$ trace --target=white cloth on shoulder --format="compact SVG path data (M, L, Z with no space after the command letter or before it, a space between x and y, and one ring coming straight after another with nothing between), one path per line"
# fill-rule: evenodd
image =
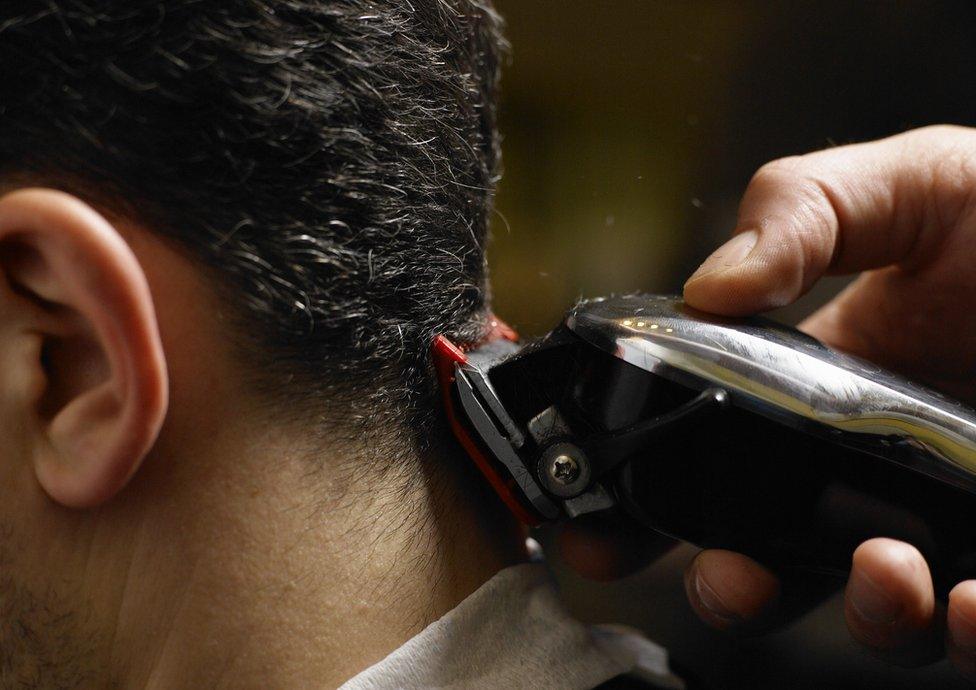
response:
M341 690L371 690L436 688L471 689L523 688L563 690L590 689L622 674L630 674L656 688L681 689L685 684L669 671L667 651L634 631L615 626L587 626L571 617L559 599L553 580L542 563L526 563L502 570L453 609L381 661L341 685Z

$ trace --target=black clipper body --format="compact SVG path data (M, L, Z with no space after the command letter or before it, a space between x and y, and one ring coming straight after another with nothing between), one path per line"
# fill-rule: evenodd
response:
M542 340L522 348L511 343L497 344L438 363L448 411L456 434L508 504L527 523L554 521L605 511L699 546L736 549L774 567L846 575L854 548L865 539L882 535L913 543L927 558L942 594L951 584L976 575L976 411L863 361L837 353L796 330L762 319L734 320L705 315L686 307L679 298L642 295L586 302L576 307L559 327Z

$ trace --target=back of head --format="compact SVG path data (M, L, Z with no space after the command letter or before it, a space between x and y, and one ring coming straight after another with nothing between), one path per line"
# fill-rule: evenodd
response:
M26 182L65 189L112 215L137 219L196 260L224 299L226 321L252 384L290 414L304 414L338 428L409 428L423 433L433 405L427 351L432 335L443 331L464 342L482 330L488 301L484 245L498 158L494 102L500 46L499 19L483 0L370 1L162 0L24 0L0 9L0 174L4 186Z
M461 342L478 340L489 320L485 244L498 163L495 101L501 23L486 0L13 0L0 3L0 439L0 601L0 677L35 687L158 686L308 687L334 685L385 654L521 555L521 541L465 462L457 472L430 469L444 459L429 349L437 332Z

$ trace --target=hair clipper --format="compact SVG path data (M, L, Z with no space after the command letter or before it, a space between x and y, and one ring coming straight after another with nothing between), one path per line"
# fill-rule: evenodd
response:
M776 569L846 575L854 548L867 538L885 536L910 542L927 558L938 590L944 594L951 584L976 574L976 411L864 361L835 352L804 333L765 319L728 319L697 312L675 297L639 295L582 302L546 338L521 347L511 333L465 354L440 335L434 342L434 355L449 420L458 439L503 500L524 523L534 525L598 513L638 522L650 529L701 546L740 551Z

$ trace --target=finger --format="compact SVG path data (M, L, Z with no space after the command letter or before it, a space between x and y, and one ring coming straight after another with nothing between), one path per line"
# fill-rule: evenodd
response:
M818 339L824 343L839 350L865 358L873 358L874 363L882 364L877 359L882 358L887 350L871 340L871 335L876 329L865 327L865 322L877 318L878 310L877 305L866 304L865 300L873 296L871 292L864 289L864 283L870 280L870 273L856 279L829 302L820 308L798 325L799 329Z
M829 302L800 324L799 328L834 348L870 361L886 369L897 372L970 404L976 403L976 384L970 374L976 367L976 354L971 345L976 337L976 322L970 318L974 280L967 276L965 260L961 269L941 267L936 271L946 278L932 280L932 271L909 273L895 269L868 272L860 276ZM923 336L938 328L939 339Z
M959 584L950 592L947 617L947 637L946 641L947 655L959 671L972 680L976 680L976 580L969 580Z
M931 346L914 329L904 328L892 314L890 303L897 309L910 306L907 300L895 300L892 289L877 289L878 272L869 272L858 277L831 300L799 324L798 328L833 348L870 361L877 365L894 370L904 370L906 361L910 363L927 362L931 360L921 348ZM918 372L910 372L917 376Z
M845 594L845 615L849 631L855 640L874 654L899 665L914 666L934 661L942 656L943 648L941 631L930 572L921 554L911 545L890 539L878 538L863 543L854 553L852 569Z
M694 611L706 624L721 630L740 631L763 627L763 623L777 604L780 594L780 582L772 572L752 559L734 552L722 550L707 550L700 552L686 571L685 586L688 599Z
M930 127L871 143L841 147L773 162L758 170L744 194L733 239L710 256L685 284L685 299L692 307L729 315L744 315L784 305L799 297L826 272L848 273L895 264L909 264L927 256L966 207L976 175L972 162L976 146L976 130L948 127Z
M610 521L595 515L587 515L569 522L560 528L556 538L560 554L564 562L585 578L598 581L608 581L629 575L645 567L675 546L678 542L641 526L625 521L616 520Z

